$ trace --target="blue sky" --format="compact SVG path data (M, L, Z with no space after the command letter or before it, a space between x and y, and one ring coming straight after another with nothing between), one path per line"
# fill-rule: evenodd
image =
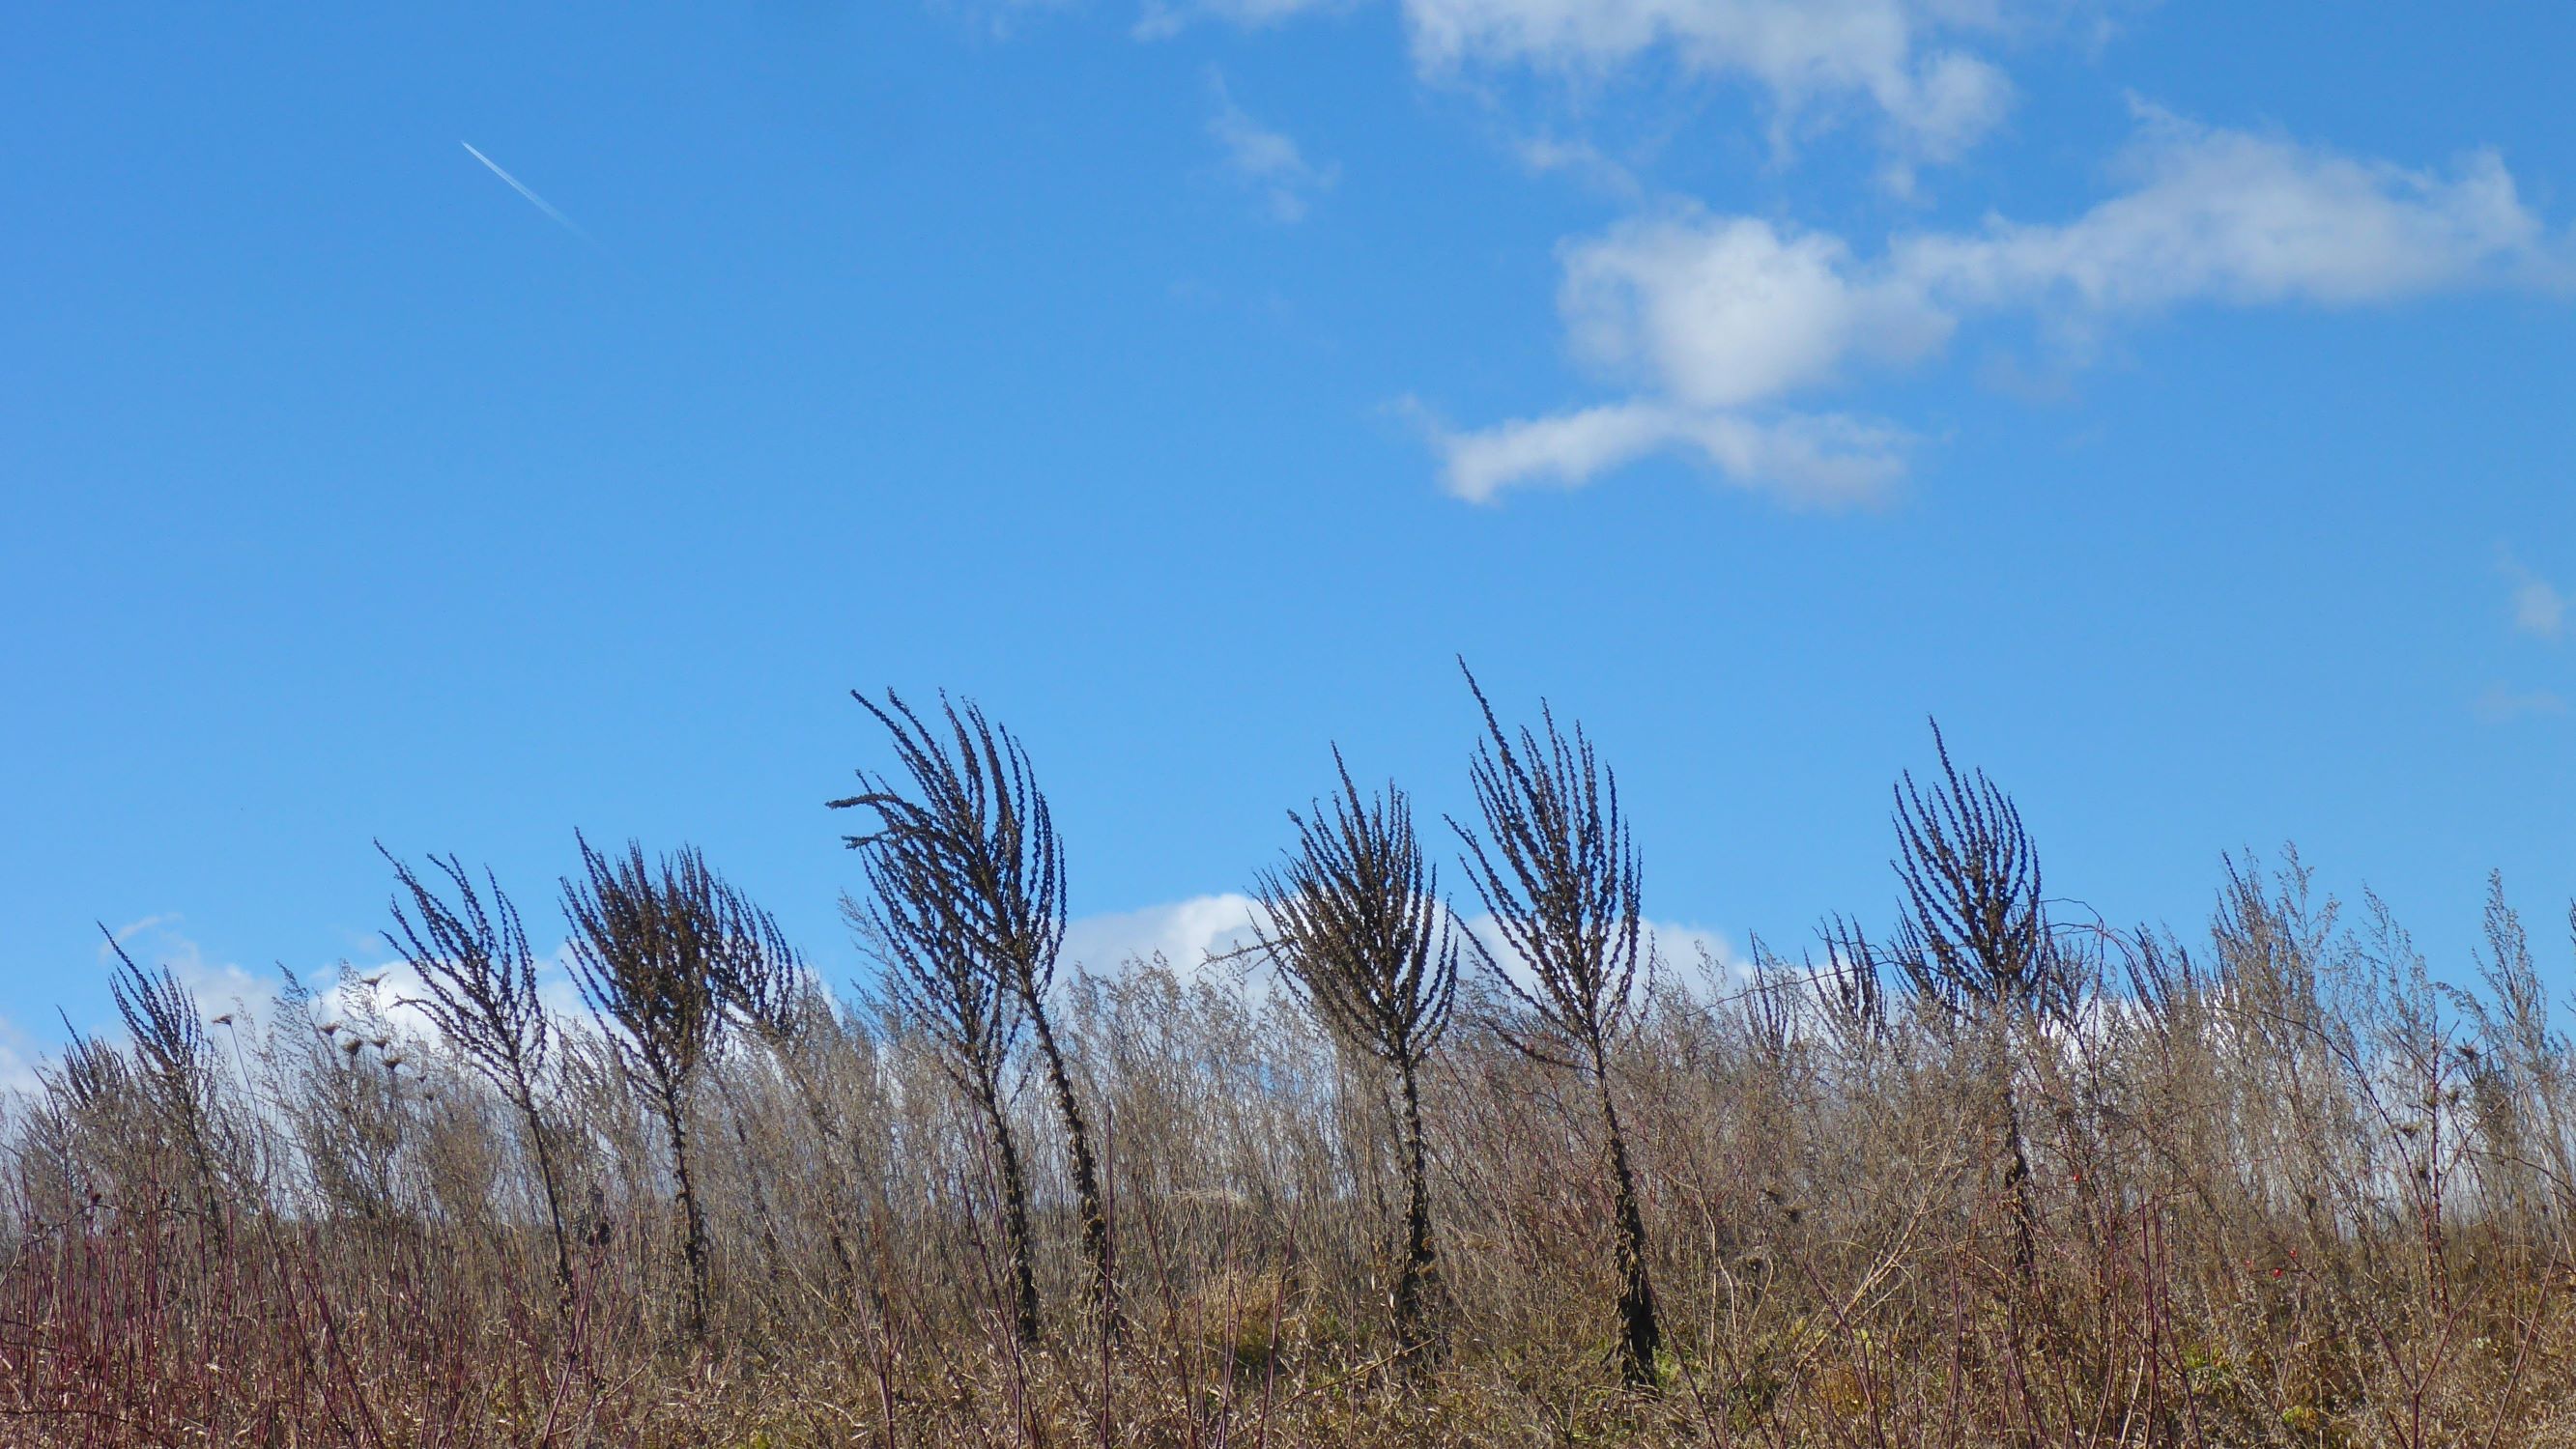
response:
M2331 886L2378 888L2456 970L2491 867L2546 921L2576 889L2576 667L2559 590L2576 587L2576 135L2564 124L2565 5L2381 6L2327 23L2313 7L2036 0L1120 0L290 8L100 4L8 12L0 315L0 750L0 1010L24 1051L107 1015L95 920L215 981L380 959L388 876L368 842L491 863L549 935L573 834L701 845L839 977L858 969L833 907L853 875L822 802L881 754L848 688L971 693L1026 736L1058 805L1088 950L1188 939L1283 841L1286 809L1329 783L1329 743L1438 812L1462 808L1474 717L1451 661L1463 652L1511 711L1546 697L1589 723L1629 797L1657 919L1793 945L1823 911L1887 912L1888 782L1929 759L1928 713L2022 800L2056 890L2120 919L2199 920L2225 852L2297 841Z

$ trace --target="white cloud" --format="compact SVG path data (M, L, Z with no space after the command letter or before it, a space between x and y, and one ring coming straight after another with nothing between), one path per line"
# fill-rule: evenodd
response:
M1227 891L1134 910L1088 916L1069 922L1061 959L1094 972L1114 974L1132 964L1162 959L1185 980L1206 979L1267 995L1277 984L1268 963L1243 951L1256 943L1252 923L1259 906L1248 894ZM270 1025L278 1010L284 977L211 961L197 943L175 932L176 916L153 916L116 933L147 972L165 964L177 974L208 1021L238 1013L244 1031ZM436 1033L428 1014L402 1000L420 995L417 975L398 959L378 965L325 968L305 978L314 995L308 1013L311 1026L370 1018L382 1020L402 1035L426 1038ZM1720 986L1741 980L1749 969L1742 953L1721 933L1677 922L1647 922L1645 937L1683 986ZM38 1088L35 1066L52 1049L0 1017L0 1093ZM568 952L560 947L540 963L540 993L550 1011L568 1019L588 1016L565 967ZM1479 916L1458 922L1503 954L1489 918Z
M12 1020L0 1016L0 1096L32 1093L41 1089L42 1082L36 1070L36 1063L44 1056L41 1046Z
M1846 382L1861 367L1903 367L1937 353L1960 326L1981 315L2026 314L2041 334L2076 353L2117 322L2192 304L2357 306L2461 287L2552 285L2566 276L2550 240L2494 154L2474 153L2441 172L2360 160L2273 137L2203 127L2142 107L2140 135L2120 167L2129 188L2065 224L2031 224L1995 218L1973 231L1900 235L1875 258L1861 259L1842 238L1684 206L1630 221L1564 249L1560 307L1572 352L1595 370L1636 390L1625 402L1436 437L1452 492L1481 501L1518 484L1575 485L1653 451L1697 451L1733 480L1821 503L1864 497L1902 473L1901 429L1787 410L1789 399Z
M1068 923L1062 958L1097 972L1110 972L1134 961L1149 961L1159 955L1185 976L1195 973L1213 956L1230 954L1253 943L1251 924L1258 906L1247 894L1223 892L1133 911L1084 917ZM1219 970L1238 976L1249 967L1219 966Z
M1882 494L1901 473L1906 434L1888 425L1835 415L1791 415L1766 419L1679 407L1652 401L1633 401L1462 432L1426 422L1427 435L1442 459L1444 483L1454 495L1473 502L1491 502L1506 489L1536 485L1573 489L1652 453L1675 450L1690 452L1741 486L1767 490L1793 506L1864 502Z
M286 980L280 971L255 972L235 963L212 960L199 943L178 931L181 916L155 914L114 931L117 941L147 973L167 966L195 1001L202 1017L211 1024L230 1016L244 1029L272 1025L279 1013ZM298 974L312 998L307 1009L311 1024L374 1018L404 1036L427 1038L435 1035L435 1024L426 1011L413 1003L424 994L418 974L397 957L366 964L341 962ZM567 969L568 947L560 947L539 961L538 993L550 1011L568 1017L588 1014ZM0 1022L0 1085L5 1085L12 1058L7 1025ZM103 971L114 956L104 942L97 951Z
M1275 24L1305 13L1346 8L1351 0L1145 0L1135 32L1142 38L1159 38L1178 32L1196 15L1254 28Z
M1275 983L1269 963L1255 955L1235 955L1256 943L1251 924L1259 905L1242 892L1200 896L1135 911L1086 917L1069 923L1062 958L1099 974L1160 957L1185 979L1204 974L1266 993ZM1742 979L1750 968L1743 954L1721 933L1681 922L1645 922L1644 938L1681 985L1721 985ZM1484 941L1506 970L1526 981L1526 971L1502 944L1488 916L1457 918L1458 924Z
M2565 599L2552 584L2537 578L2527 578L2516 585L2514 592L2516 625L2525 631L2549 638L2557 638L2563 630L2566 608Z
M2203 300L2245 305L2301 301L2330 307L2383 302L2473 282L2533 279L2544 266L2542 224L2521 202L2513 179L2493 152L2473 152L2442 173L2352 158L2282 139L2202 126L2140 106L2141 134L2120 168L2134 180L2130 190L2059 227L1991 221L1978 234L1905 238L1892 249L1886 270L1893 281L1959 309L2048 305L2073 314L2138 314Z
M1602 237L1566 250L1560 305L1576 354L1606 371L1652 382L1679 404L1702 410L1738 408L1829 382L1852 354L1903 360L1940 344L1952 323L1913 288L1862 280L1844 242L1819 233L1785 234L1767 220L1682 213L1623 224Z
M2529 717L2565 716L2569 709L2567 701L2555 692L2547 690L2518 691L2502 684L2488 686L2473 704L2473 711L2482 721L2499 724Z
M929 7L995 39L1007 39L1019 34L1027 21L1070 8L1075 0L928 0Z
M1525 167L1536 174L1564 174L1577 178L1598 192L1631 200L1643 194L1644 187L1634 172L1588 141L1541 134L1518 139L1512 146Z
M1699 74L1747 78L1766 90L1779 113L1777 135L1818 106L1861 101L1880 112L1912 150L1935 160L1955 154L1991 129L2010 108L2011 85L1992 64L1933 39L1947 29L1991 29L2002 17L1991 7L1921 3L1917 0L1404 0L1416 59L1433 71L1471 61L1525 65L1540 70L1598 72L1634 62L1651 51L1667 51L1678 64Z
M1641 945L1665 984L1704 1002L1739 987L1751 977L1751 962L1724 934L1705 928L1678 922L1647 920L1641 925ZM1491 915L1480 915L1461 923L1482 942L1497 966L1525 992L1535 986L1532 969L1503 939ZM1642 999L1649 980L1642 966L1632 987L1632 996ZM1462 958L1462 969L1478 969L1471 954Z
M1707 928L1675 922L1649 923L1646 928L1664 972L1685 990L1696 986L1716 993L1738 988L1751 980L1752 960L1724 933Z
M2499 565L2511 584L2514 622L2518 630L2546 639L2558 639L2564 632L2568 607L2565 596L2549 581L2533 573L2508 551L2500 552Z
M209 1018L242 1008L263 1009L283 986L282 976L251 972L236 964L209 960L198 942L177 931L183 918L175 914L155 914L120 927L112 933L117 945L148 973L166 966L198 1003L200 1011ZM102 970L110 969L115 950L102 942L96 953Z
M1934 161L1954 156L1992 129L2010 109L2012 88L2000 69L1950 42L1963 35L1989 36L2014 28L2026 6L2003 0L1399 0L1418 68L1436 76L1475 63L1578 77L1600 76L1661 54L1693 76L1748 81L1765 93L1774 111L1773 136L1782 145L1807 118L1857 106L1877 114L1905 153ZM1348 0L1149 0L1141 33L1168 34L1193 13L1258 27L1305 11L1344 8Z
M1211 70L1209 80L1217 107L1208 124L1209 133L1223 149L1229 174L1260 196L1273 220L1292 224L1305 218L1313 200L1337 184L1339 172L1336 164L1310 162L1293 139L1254 120L1234 99L1222 75Z

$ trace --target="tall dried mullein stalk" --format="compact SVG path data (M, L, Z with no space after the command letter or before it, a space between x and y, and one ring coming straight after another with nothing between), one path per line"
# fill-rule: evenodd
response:
M1936 722L1932 729L1942 777L1927 791L1906 771L1895 789L1896 861L1905 904L1888 956L1920 1000L1932 1005L1938 1017L1971 1026L1993 1058L1985 1065L1996 1085L2003 1181L2013 1215L2016 1267L2025 1286L2036 1276L2036 1235L2029 1160L2017 1087L2015 1041L2040 1021L2071 1022L2079 1008L2088 977L2079 954L2060 948L2049 929L2036 850L2012 800L1980 770L1964 774L1955 766Z
M137 1061L115 1042L83 1033L59 1011L67 1042L55 1059L32 1064L40 1089L14 1117L9 1153L31 1222L92 1214L111 1200L120 1177L139 1184L153 1181L149 1171L168 1139Z
M167 964L146 973L102 924L100 928L119 962L110 977L111 998L132 1039L136 1075L162 1134L184 1159L197 1194L197 1207L210 1231L220 1236L229 1233L221 1208L214 1116L214 1071L211 1050L195 998Z
M378 843L378 850L393 867L399 891L389 905L395 927L384 936L417 975L426 995L400 1001L422 1008L463 1061L496 1089L520 1119L536 1167L552 1241L558 1298L568 1304L574 1289L570 1237L565 1214L563 1181L552 1128L540 1099L546 1084L554 1027L537 988L537 961L513 903L487 869L488 903L456 856L429 859L445 877L453 899L445 898Z
M1955 766L1936 722L1932 732L1942 774L1929 793L1906 771L1895 788L1899 856L1893 863L1905 897L1901 929L1908 937L1895 962L1916 991L1949 1012L1971 1014L2001 1010L2067 1015L2076 1004L2070 958L2052 946L2036 851L2012 800L1981 769L1964 774Z
M894 841L911 863L911 886L937 898L960 931L972 961L1012 996L1030 1028L1065 1137L1094 1312L1112 1333L1118 1322L1113 1237L1086 1115L1048 1007L1066 927L1064 858L1050 810L1021 742L969 701L961 706L942 698L945 732L934 732L890 689L882 706L855 691L852 696L886 729L909 790L882 776L861 770L862 794L828 802L833 809L869 809L877 828L845 839L854 850Z
M1473 932L1464 938L1488 975L1523 1010L1522 1022L1501 1024L1508 1044L1536 1061L1576 1072L1592 1086L1603 1126L1612 1191L1622 1376L1635 1388L1655 1385L1661 1338L1636 1179L1609 1074L1613 1049L1635 1027L1644 995L1641 974L1652 971L1642 936L1638 856L1618 806L1615 778L1601 766L1579 723L1567 734L1542 705L1542 731L1506 732L1472 674L1466 678L1487 727L1471 764L1471 783L1483 823L1482 833L1451 819L1466 851L1463 863L1506 953L1527 968L1527 985Z
M706 1333L710 1270L708 1229L693 1174L688 1128L693 1091L702 1069L719 1051L727 1023L728 983L767 972L795 958L772 917L715 874L697 850L685 847L651 863L633 842L621 857L601 853L577 836L585 874L562 882L576 984L613 1044L622 1070L643 1094L662 1127L672 1158L688 1283L687 1330L694 1339Z
M1820 929L1826 960L1810 972L1809 981L1825 1026L1847 1059L1867 1061L1889 1034L1884 985L1880 977L1880 955L1860 925L1838 913L1827 918Z
M1035 1343L1039 1333L1039 1305L1035 1280L1024 1168L1002 1083L1023 1021L1017 998L979 956L962 907L950 893L934 841L898 832L868 839L862 845L862 868L869 886L866 896L844 896L844 914L883 969L876 995L896 1018L923 1032L939 1048L942 1065L982 1117L995 1155L1008 1270L1012 1330L1021 1344Z
M1260 945L1279 965L1291 993L1343 1047L1369 1060L1396 1078L1407 1192L1401 1266L1391 1301L1399 1344L1413 1354L1431 1342L1424 1323L1436 1272L1420 1076L1449 1023L1457 990L1459 948L1450 913L1438 898L1436 874L1421 850L1405 794L1391 786L1383 795L1361 797L1337 748L1333 751L1341 788L1328 809L1318 804L1310 816L1289 812L1299 836L1282 866L1261 872L1255 881Z

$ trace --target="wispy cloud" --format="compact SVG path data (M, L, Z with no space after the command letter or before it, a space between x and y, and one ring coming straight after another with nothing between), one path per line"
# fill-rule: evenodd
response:
M589 233L541 196L470 143L460 141L460 145L476 160L538 209L549 219L595 247L601 245Z
M1260 196L1273 220L1295 224L1307 215L1313 200L1338 183L1338 165L1311 162L1292 138L1255 120L1236 102L1222 74L1211 69L1208 81L1217 107L1208 124L1209 133L1223 149L1229 173Z
M2089 0L1679 0L1398 0L1417 66L1428 77L1474 65L1591 79L1630 65L1668 63L1686 76L1749 81L1769 98L1773 144L1785 147L1798 129L1846 111L1876 114L1894 150L1905 160L1941 161L1957 156L1992 130L2010 110L2014 89L1998 66L1962 47L1970 39L1993 39L2069 21L2098 7ZM1304 12L1348 8L1356 0L1146 0L1140 34L1166 35L1198 15L1260 28Z
M2473 711L2481 721L2500 724L2526 718L2564 716L2570 707L2563 697L2550 690L2516 690L2500 683L2487 688L2473 704Z
M279 975L251 972L236 964L211 961L197 942L179 931L185 919L177 913L157 913L117 927L110 932L114 945L102 941L95 953L102 971L110 970L117 951L122 950L147 971L166 966L198 1001L202 1011L211 1016L246 1006L257 1006L273 998L283 983Z
M1541 134L1518 139L1512 147L1525 167L1533 173L1570 175L1598 192L1626 200L1638 199L1645 190L1635 172L1588 141Z
M2508 549L2499 549L2499 567L2510 583L2514 625L2518 630L2545 639L2556 640L2564 634L2568 609L2567 599L2554 584L2531 571Z
M1904 471L1903 455L1913 439L1892 425L1836 414L1787 414L1767 418L1640 399L1466 430L1452 429L1411 399L1398 409L1415 420L1441 459L1447 489L1467 502L1490 503L1506 491L1526 487L1580 488L1598 476L1657 453L1680 451L1704 461L1734 483L1770 493L1780 502L1797 507L1831 507L1869 503L1884 496Z
M2081 361L2119 324L2189 305L2355 307L2470 286L2560 287L2564 281L2563 241L2549 236L2497 156L2479 151L2438 172L2357 159L2272 136L2210 128L2141 105L2139 133L2120 167L2129 186L2069 222L2032 224L1993 219L1974 231L1901 234L1870 258L1833 234L1675 203L1565 247L1559 306L1574 353L1598 372L1637 390L1621 402L1436 437L1452 492L1479 501L1522 483L1573 487L1650 452L1676 450L1699 457L1732 480L1826 502L1861 496L1901 474L1903 428L1793 411L1798 396L1842 384L1859 368L1911 366L1940 352L1958 329L1976 317L2019 315L2070 361Z
M1404 0L1417 61L1435 70L1474 61L1577 74L1597 73L1659 52L1687 72L1751 80L1769 94L1774 107L1773 138L1782 146L1803 119L1820 111L1856 103L1877 111L1900 150L1931 161L1952 158L1991 131L2010 110L2013 87L1996 65L1943 41L1943 34L2001 30L2005 3L1961 5L1938 0L1843 0L1826 6L1811 0Z

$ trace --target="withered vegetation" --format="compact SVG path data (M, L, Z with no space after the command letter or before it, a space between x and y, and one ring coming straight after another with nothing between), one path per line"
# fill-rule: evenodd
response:
M2375 898L2339 904L2296 857L2226 860L2206 928L2117 929L2041 889L2038 846L2011 798L1933 735L1933 772L1897 783L1890 911L1835 918L1809 954L1722 961L1656 940L1626 801L1584 729L1542 707L1516 728L1469 681L1477 711L1453 838L1419 839L1404 790L1365 790L1342 765L1266 870L1246 865L1252 947L1229 961L1063 961L1068 853L1020 740L971 705L862 700L889 767L862 771L847 909L864 947L863 979L828 983L697 850L573 847L561 984L497 881L450 855L391 865L394 971L244 1006L201 1000L181 972L108 951L119 1031L74 1036L0 1120L0 1443L15 1445L1733 1445L2538 1446L2576 1443L2576 1062L2545 983L2555 971L2501 887L2456 958L2419 947Z

